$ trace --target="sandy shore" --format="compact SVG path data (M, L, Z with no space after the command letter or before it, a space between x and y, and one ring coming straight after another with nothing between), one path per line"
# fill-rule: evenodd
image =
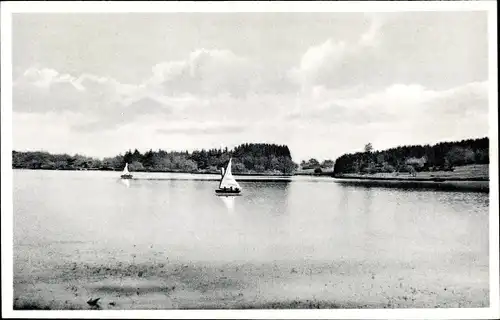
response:
M385 270L387 266L345 261L326 262L306 261L291 263L286 262L257 264L253 263L212 263L171 261L155 259L155 261L138 261L134 263L114 262L105 264L93 263L86 264L70 262L39 268L21 264L16 265L14 284L14 309L208 309L231 308L241 309L252 308L428 308L441 307L483 307L488 305L489 293L483 282L469 282L446 275L445 271L427 269L440 280L431 281L412 265L398 266L397 274L388 274ZM100 298L97 307L88 306L87 301L92 298Z

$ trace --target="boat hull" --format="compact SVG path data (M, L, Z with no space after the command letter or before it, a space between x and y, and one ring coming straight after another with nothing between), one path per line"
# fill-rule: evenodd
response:
M130 174L124 174L120 176L122 177L120 178L125 179L132 179L132 175Z
M241 195L241 191L240 190L236 191L232 191L228 190L217 189L215 191L217 195L226 196L236 196Z

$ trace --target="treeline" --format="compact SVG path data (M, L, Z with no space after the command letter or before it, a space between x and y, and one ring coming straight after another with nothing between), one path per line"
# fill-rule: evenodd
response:
M300 164L299 168L303 170L312 169L325 169L332 168L334 165L334 161L329 159L327 159L320 163L319 161L314 158L312 158L307 161L303 160Z
M19 152L13 151L13 168L60 170L122 170L125 164L129 162L129 170L134 171L177 172L210 173L219 172L221 166L225 166L231 156L233 160L233 173L293 174L297 166L292 160L289 148L285 145L267 144L251 144L247 143L237 146L233 150L223 149L198 150L191 152L168 151L160 150L156 151L150 150L143 154L139 150L129 151L114 157L99 159L76 155L72 156L65 154L50 154L46 152Z
M403 172L438 171L451 171L455 166L459 166L471 164L489 164L489 140L487 137L479 139L471 139L454 142L444 142L433 145L422 145L404 146L381 151L371 151L371 145L362 152L342 155L335 162L334 171L334 175L349 173Z

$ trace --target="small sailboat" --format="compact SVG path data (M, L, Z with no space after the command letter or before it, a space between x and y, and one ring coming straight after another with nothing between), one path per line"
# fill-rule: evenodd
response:
M221 195L239 195L241 192L241 188L240 186L233 176L231 170L232 159L230 159L225 171L223 167L222 169L221 167L221 176L222 174L221 180L219 186L219 188L215 190L216 194Z
M128 170L128 162L127 164L126 162L125 167L122 173L121 178L124 179L132 179L132 175Z

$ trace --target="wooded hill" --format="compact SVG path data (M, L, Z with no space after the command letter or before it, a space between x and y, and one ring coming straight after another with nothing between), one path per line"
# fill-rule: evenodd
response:
M224 149L204 149L191 152L168 151L160 150L156 151L150 150L142 154L139 150L128 151L115 157L100 159L77 155L72 156L67 154L52 154L40 151L32 152L22 152L12 151L13 168L60 170L80 170L84 169L105 170L122 170L125 164L129 162L129 170L134 171L180 172L202 173L207 172L218 172L219 168L226 165L231 156L233 160L233 169L234 173L283 174L289 175L293 173L297 166L292 160L289 148L285 145L257 143L246 143L236 147L232 150Z
M471 164L489 164L489 139L486 137L478 139L470 139L453 142L443 142L433 145L421 145L403 146L381 151L368 151L342 155L336 160L334 168L334 175L339 175L347 173L367 173L390 172L435 171L449 171L456 167Z

